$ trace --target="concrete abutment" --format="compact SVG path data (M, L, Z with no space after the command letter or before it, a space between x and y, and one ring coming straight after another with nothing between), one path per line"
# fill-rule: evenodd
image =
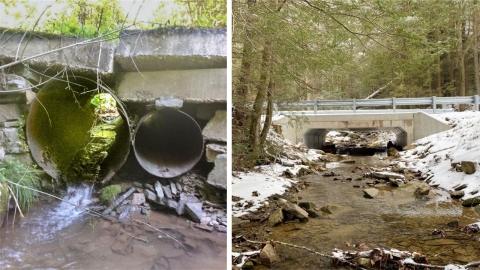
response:
M288 118L284 117L274 122L274 125L281 126L282 134L285 138L297 143L304 143L308 148L321 149L326 146L325 139L328 132L333 131L365 131L363 132L384 130L391 131L396 134L396 144L403 147L408 145L421 138L450 129L450 127L425 113L418 112L416 113L378 114L365 114L331 115L308 115L306 123L290 125L288 123Z

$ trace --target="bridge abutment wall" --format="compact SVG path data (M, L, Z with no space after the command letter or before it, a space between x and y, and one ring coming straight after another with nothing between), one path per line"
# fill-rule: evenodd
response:
M297 143L304 143L308 148L321 149L326 146L325 138L329 131L340 131L344 130L369 132L368 131L388 130L396 133L396 144L402 147L411 144L416 140L440 132L450 129L449 126L422 112L414 113L370 114L328 115L312 115L306 116L307 123L296 123L292 125L288 125L288 118L286 117L277 120L273 124L282 126L282 134L285 138Z

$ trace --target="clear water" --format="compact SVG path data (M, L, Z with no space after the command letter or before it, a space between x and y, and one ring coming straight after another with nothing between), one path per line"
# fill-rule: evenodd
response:
M92 199L92 186L81 185L80 187L69 187L62 203L55 199L42 200L38 201L30 212L25 213L25 219L15 219L15 225L11 214L8 222L0 231L0 269L163 269L226 269L226 234L217 232L207 233L190 226L184 217L152 211L149 216L133 213L131 218L146 222L175 238L181 245L148 226L144 226L131 220L126 223L111 222L106 220L92 217L84 213L82 209L73 205L88 206Z
M368 180L356 181L340 180L334 181L332 177L308 176L304 178L310 183L308 187L298 193L299 201L313 202L319 210L322 206L334 206L333 214L324 214L318 218L312 218L305 222L285 224L267 230L255 228L258 234L264 233L266 238L307 247L330 256L334 248L353 251L357 249L346 244L363 244L370 249L377 248L396 249L425 254L430 263L438 265L446 265L451 263L464 264L480 259L480 234L472 235L460 232L457 228L446 226L449 222L458 220L460 227L476 222L480 219L480 215L472 208L461 207L460 202L451 199L447 192L437 189L432 189L429 195L421 199L415 198L414 193L416 188L415 184L399 188L382 185L375 187L381 191L375 199L364 198L362 188L353 187L354 183L365 185ZM331 259L313 254L304 250L277 244L276 248L283 261L274 265L274 269L334 269ZM388 166L390 162L378 156L361 156L354 157L356 164L334 163L327 164L327 169L342 176L336 178L348 177L357 178L363 173L354 171L356 166L373 166L377 167ZM435 229L443 230L446 234L445 239L431 233ZM337 266L342 269L351 269L346 267Z

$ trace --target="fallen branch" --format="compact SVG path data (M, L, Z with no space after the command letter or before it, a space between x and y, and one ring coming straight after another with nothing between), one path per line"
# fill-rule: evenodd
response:
M416 270L418 266L425 269L442 269L467 270L480 265L480 261L471 262L465 265L457 265L451 264L444 266L427 264L429 263L423 255L415 252L411 253L407 251L401 251L393 249L389 250L378 248L366 251L343 251L335 248L332 254L334 255L328 255L304 246L300 246L284 242L271 240L269 241L254 241L242 237L242 239L249 243L266 245L268 243L279 244L309 251L309 252L322 257L333 259L334 262L338 264L345 264L356 267L356 269L361 269L365 267L358 265L358 258L365 258L369 259L371 264L369 268L374 266L377 262L381 263L380 267L384 266L387 262L400 266L398 269L412 269L404 267L413 266ZM241 256L253 256L249 253L237 253L234 257L234 262ZM242 264L246 261L242 260Z

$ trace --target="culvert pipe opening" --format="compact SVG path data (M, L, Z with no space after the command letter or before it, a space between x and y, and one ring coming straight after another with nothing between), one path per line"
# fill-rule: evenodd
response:
M27 139L32 156L38 165L51 176L69 183L82 182L97 182L109 180L120 168L128 156L130 144L130 129L125 120L125 116L118 112L115 101L111 95L98 93L96 83L86 79L78 78L74 80L64 81L53 81L45 85L37 94L36 99L31 105L27 120L26 131Z
M203 153L204 145L203 135L199 126L195 120L185 113L174 109L163 109L161 110L152 112L144 116L138 123L133 145L136 157L141 166L150 173L156 176L164 178L171 178L182 174L193 168L200 159Z

